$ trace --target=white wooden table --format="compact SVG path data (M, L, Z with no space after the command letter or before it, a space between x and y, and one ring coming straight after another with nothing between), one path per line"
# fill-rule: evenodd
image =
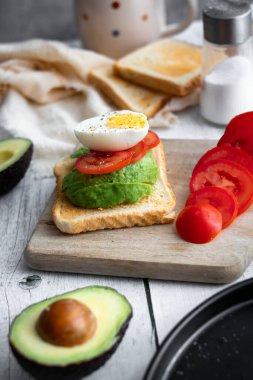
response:
M124 339L116 352L106 365L87 378L91 380L141 380L151 358L171 328L189 311L208 297L222 289L222 286L214 285L141 280L122 278L91 276L76 274L41 272L29 269L26 265L23 258L23 251L55 185L54 178L38 180L33 178L29 170L25 177L12 192L0 198L0 334L0 380L26 380L30 378L19 366L10 351L8 343L9 326L15 316L24 308L33 303L60 293L93 284L112 286L125 295L133 305L134 315ZM168 138L217 138L222 134L222 130L207 124L200 118L197 106L180 114L181 125L169 130ZM41 277L41 283L35 288L25 289L21 283L30 275L37 275ZM251 265L239 280L240 281L253 276L253 265ZM0 129L0 138L7 137Z

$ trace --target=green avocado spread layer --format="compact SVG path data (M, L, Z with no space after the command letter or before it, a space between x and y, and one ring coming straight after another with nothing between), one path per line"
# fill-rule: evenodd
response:
M66 195L70 202L75 205L84 208L110 208L117 205L127 203L135 203L145 196L149 195L153 192L154 186L159 174L159 169L151 151L150 151L139 161L129 165L117 171L110 173L101 175L89 175L81 173L74 167L69 174L63 178L62 190Z

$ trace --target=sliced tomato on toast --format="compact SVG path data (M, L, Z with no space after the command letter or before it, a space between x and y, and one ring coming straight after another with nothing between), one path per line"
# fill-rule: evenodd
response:
M124 150L126 151L112 152L104 152L92 151L79 158L75 163L76 168L81 172L87 174L103 174L112 172L120 169L130 164L133 154L130 150Z
M148 150L146 145L143 140L128 150L132 153L131 163L134 163L138 161L143 158L147 151Z
M154 132L150 130L149 129L148 133L142 141L146 144L147 148L147 149L151 149L155 147L160 144L160 139L158 135Z
M77 159L75 163L76 168L81 172L87 174L103 174L112 172L120 169L130 164L138 161L143 158L147 151L159 145L160 140L157 134L149 130L149 131L146 137L133 147L126 150L115 152L106 152L92 151L84 155Z

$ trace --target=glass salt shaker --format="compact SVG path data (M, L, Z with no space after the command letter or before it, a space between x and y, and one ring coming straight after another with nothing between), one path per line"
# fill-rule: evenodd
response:
M221 1L216 5L211 5L204 8L203 13L204 34L203 55L203 82L200 103L200 111L203 117L207 120L217 124L226 125L235 115L252 110L253 110L253 76L252 49L251 8L247 3L237 4Z

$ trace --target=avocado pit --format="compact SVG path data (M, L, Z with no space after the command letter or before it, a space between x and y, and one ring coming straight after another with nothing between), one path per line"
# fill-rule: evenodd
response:
M82 344L91 338L95 332L97 323L96 318L92 311L84 304L74 299L62 299L52 303L45 309L41 313L36 325L36 329L39 335L43 340L56 346L71 347Z

